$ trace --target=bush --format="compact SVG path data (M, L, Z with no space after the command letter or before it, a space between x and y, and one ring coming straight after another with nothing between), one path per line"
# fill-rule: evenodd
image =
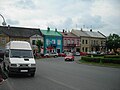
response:
M104 63L109 63L120 64L120 58L101 58L101 62Z
M88 62L92 62L101 63L109 63L120 64L120 58L116 57L118 58L113 57L115 58L109 58L97 57L91 57L85 56L87 57L81 57L81 60ZM112 57L111 55L110 57Z
M94 62L99 63L100 62L100 58L96 57L81 57L82 60L89 62Z
M120 58L120 55L105 55L104 58Z

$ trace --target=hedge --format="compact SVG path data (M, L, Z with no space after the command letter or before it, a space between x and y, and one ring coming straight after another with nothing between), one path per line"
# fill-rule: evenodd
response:
M101 58L101 62L104 63L109 63L120 64L120 58Z
M120 58L108 58L96 57L89 57L85 56L87 57L81 57L81 60L83 60L87 62L91 62L102 63L109 63L120 64Z
M81 57L82 60L89 62L94 62L99 63L100 62L100 58L96 57Z
M105 55L104 58L120 58L120 55Z

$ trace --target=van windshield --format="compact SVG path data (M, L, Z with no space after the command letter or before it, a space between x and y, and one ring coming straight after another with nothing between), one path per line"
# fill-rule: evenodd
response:
M16 57L17 58L33 58L32 50L22 50L12 49L10 55L11 58L15 57L14 58Z

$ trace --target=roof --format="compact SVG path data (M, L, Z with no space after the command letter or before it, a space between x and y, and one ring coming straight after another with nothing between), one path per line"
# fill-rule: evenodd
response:
M61 33L63 37L79 37L70 32L59 32Z
M88 37L103 38L106 38L106 36L102 34L102 33L98 31L97 32L90 30L92 31L88 31L78 30L72 30L72 34L73 33L78 36L81 37L81 36Z
M30 43L29 43L25 41L9 41L11 42L7 43L6 48L15 49L20 49L27 50L31 50L31 48Z
M75 33L74 34L80 37L81 36L90 37L90 35L89 35L83 31L81 30L73 30L71 31Z
M43 35L47 35L54 36L62 36L58 31L48 30L50 31L46 30L40 30Z
M41 35L41 34L38 28L30 28L18 27L4 26L0 26L0 32L2 32L7 35L11 37L27 37L25 38L31 37L31 36L36 34Z

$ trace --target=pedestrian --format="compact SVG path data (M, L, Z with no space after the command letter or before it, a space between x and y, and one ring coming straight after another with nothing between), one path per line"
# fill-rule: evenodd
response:
M0 85L7 79L7 75L3 72L1 65L2 61L1 57L0 59Z

